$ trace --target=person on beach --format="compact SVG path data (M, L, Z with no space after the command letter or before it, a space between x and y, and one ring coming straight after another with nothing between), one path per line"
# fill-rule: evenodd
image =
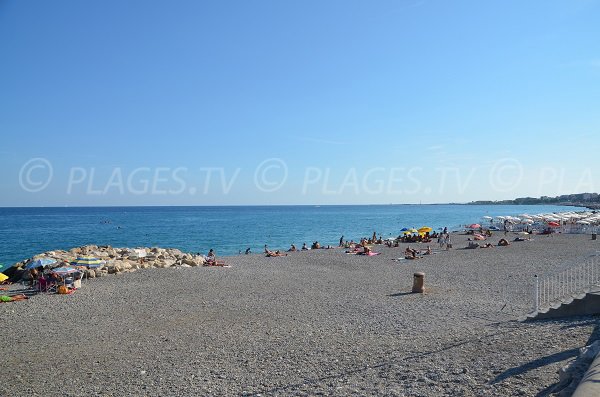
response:
M405 250L405 259L417 259L417 251L410 248L410 246L408 246Z
M264 253L267 254L270 252L271 252L268 248L267 244L265 244L264 247Z
M303 245L301 249L304 250L308 250L308 248L306 244L307 243L303 243Z
M251 253L251 248L249 247L245 250L245 254L247 255Z
M287 254L285 253L283 253L278 250L276 251L268 251L266 255L268 257L274 257L287 256Z
M342 235L339 241L339 247L343 247L344 245L344 236Z
M30 298L23 294L19 294L19 295L10 296L6 295L1 295L0 298L0 302L4 303L16 301L22 301Z
M61 282L62 282L62 277L56 273L55 272L51 272L48 277L48 280L49 284L57 284Z
M39 280L40 274L36 268L33 268L29 270L29 274L30 280L32 286Z
M507 240L503 238L504 239L502 239L498 242L498 246L509 246L510 244Z
M293 244L291 244L291 246L289 250L287 251L292 252L298 251L297 250L297 249L295 245Z
M452 244L451 242L450 235L451 234L447 233L445 235L445 240L446 250L450 250L448 249L452 248Z
M210 249L206 257L206 261L209 266L212 265L216 264L216 255L214 250L212 249Z

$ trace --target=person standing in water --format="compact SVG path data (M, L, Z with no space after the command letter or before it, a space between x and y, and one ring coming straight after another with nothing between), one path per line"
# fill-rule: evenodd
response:
M344 236L342 235L339 241L339 247L343 247L344 245Z

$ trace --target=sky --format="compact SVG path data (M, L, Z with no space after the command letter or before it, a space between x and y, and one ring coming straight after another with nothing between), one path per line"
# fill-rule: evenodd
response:
M597 166L600 130L600 1L444 1L440 0L352 1L82 1L0 0L0 206L206 205L449 203L600 191L600 170Z

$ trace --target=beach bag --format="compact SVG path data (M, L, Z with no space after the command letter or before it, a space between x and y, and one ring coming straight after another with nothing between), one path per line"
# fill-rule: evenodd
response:
M62 285L57 288L57 293L60 294L68 294L69 292L67 287L63 285Z

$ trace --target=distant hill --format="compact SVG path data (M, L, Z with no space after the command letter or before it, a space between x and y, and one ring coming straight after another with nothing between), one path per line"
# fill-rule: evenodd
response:
M476 201L468 203L470 205L542 205L546 204L580 206L596 209L600 209L600 194L596 193L580 193L578 194L563 195L554 197L543 196L538 198L529 197L517 198L513 200L491 201Z

